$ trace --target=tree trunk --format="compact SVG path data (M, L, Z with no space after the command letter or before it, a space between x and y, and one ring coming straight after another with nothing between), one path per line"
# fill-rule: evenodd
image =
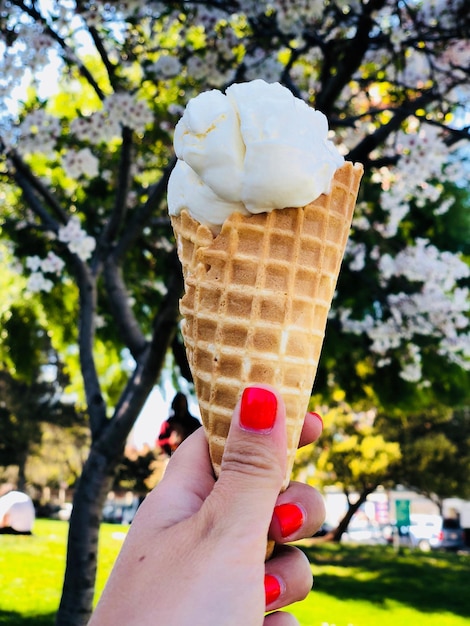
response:
M92 614L97 566L99 531L104 503L112 484L118 462L121 460L127 438L162 369L165 356L175 336L178 320L178 304L183 288L181 268L175 252L172 259L174 266L167 286L168 290L155 319L153 337L144 350L131 378L128 382L115 409L113 418L105 421L93 434L93 443L75 492L69 530L66 568L61 600L56 619L56 626L86 626Z
M27 484L25 471L26 467L26 463L28 458L28 450L23 450L19 456L18 463L18 472L17 487L19 491L26 491L26 484Z
M73 505L69 528L67 554L67 563L61 600L56 619L56 626L84 626L89 620L92 612L97 565L98 549L98 540L103 506L111 486L117 461L111 460L101 453L92 448L74 494Z
M338 524L337 528L332 531L331 536L331 540L335 542L340 542L343 534L346 532L350 522L355 513L359 510L360 506L365 502L369 494L373 493L377 486L365 488L360 494L358 500L352 504L350 502L348 497L348 509L345 515Z

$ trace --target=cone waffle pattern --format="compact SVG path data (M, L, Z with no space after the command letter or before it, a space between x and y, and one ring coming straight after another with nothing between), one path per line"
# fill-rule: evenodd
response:
M330 193L301 208L288 208L246 217L236 212L226 220L219 235L214 236L208 228L191 218L186 211L172 220L185 281L185 293L179 305L183 320L182 330L203 421L209 441L210 452L215 474L219 474L223 450L234 408L244 388L250 384L261 383L270 384L280 391L285 403L287 416L288 464L284 488L288 483L319 360L327 319L348 237L363 166L347 163L336 172Z

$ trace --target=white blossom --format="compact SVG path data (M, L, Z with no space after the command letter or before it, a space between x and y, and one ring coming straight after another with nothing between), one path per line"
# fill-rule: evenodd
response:
M398 152L401 156L396 166L392 168L382 168L374 172L373 181L382 183L381 208L386 212L387 218L381 223L375 223L373 228L384 237L389 238L395 236L402 221L407 215L409 211L409 204L412 199L420 206L424 206L429 202L438 202L443 189L441 181L437 186L428 182L433 179L440 180L446 179L455 180L457 173L451 166L449 151L438 129L430 126L424 126L414 132L407 133L400 131L394 139L393 152Z
M432 27L438 24L443 28L448 28L452 26L455 21L455 15L457 8L461 7L465 0L421 0L419 3L419 7L418 18Z
M37 272L41 267L42 262L41 258L37 255L33 255L35 256L30 256L26 258L26 267L32 271L33 272Z
M412 344L408 344L407 351L404 356L402 356L401 362L402 368L399 375L403 379L411 383L416 383L422 380L422 360L421 353L417 345Z
M365 244L361 242L357 243L350 239L348 241L345 255L349 262L349 269L352 271L361 271L365 267L366 253L366 248Z
M279 27L285 32L291 33L300 37L302 33L306 23L319 19L322 15L324 8L324 4L323 0L277 0L274 4L276 9Z
M130 93L116 93L109 96L104 100L103 109L86 116L80 116L72 120L70 126L71 131L80 141L89 141L93 146L108 142L121 136L123 125L140 133L144 133L146 127L154 121L153 114L147 102L138 99Z
M169 78L175 76L180 72L181 68L181 64L178 58L174 56L168 55L162 55L149 69L156 74L160 75L164 78Z
M465 40L459 40L457 41L451 42L447 45L438 62L442 70L447 71L450 66L454 69L453 74L463 79L468 66L468 60L470 53L470 42Z
M91 256L96 246L96 241L93 237L89 236L84 237L70 242L68 246L71 252L75 253L80 259L84 261L88 260Z
M115 93L105 99L104 104L104 109L109 118L122 125L130 128L139 133L143 133L146 126L153 122L153 114L146 102L142 100L137 100L135 96L129 93Z
M79 117L72 120L70 127L73 134L81 141L87 141L94 145L98 145L101 143L106 143L120 136L121 132L121 127L118 120L110 117L103 111L97 111L86 117Z
M82 230L80 221L78 217L74 216L69 219L66 225L59 228L58 234L58 238L60 242L68 243L84 236L85 232Z
M201 56L197 55L192 55L187 62L187 67L188 73L192 76L197 80L200 80L206 77L207 73L207 68L206 64L204 60Z
M45 273L53 273L59 276L65 265L64 261L53 252L51 251L47 254L46 258L41 261L41 270Z
M246 75L247 80L252 80L262 77L267 82L274 82L279 81L283 70L283 65L276 59L270 56L268 56L259 61L246 59L247 66Z
M29 277L27 283L26 288L29 292L33 293L37 293L41 291L48 292L52 291L53 285L51 280L45 278L42 272L33 272Z
M75 179L85 176L89 178L94 178L98 176L99 172L99 162L98 158L94 156L89 148L84 148L78 151L70 150L66 152L62 160L63 167L68 176Z
M379 266L383 277L386 281L392 276L403 276L412 281L421 282L431 287L441 289L444 294L454 290L456 281L470 276L470 268L459 256L447 251L440 251L426 239L418 237L414 246L410 246L399 252L394 259L389 255L385 255L380 259Z
M185 108L180 105L175 103L173 103L168 106L168 113L175 116L179 117L183 115L184 109Z
M392 278L404 278L416 285L411 293L400 292L387 294L385 307L377 308L375 317L369 314L362 320L353 319L351 309L340 309L337 313L344 331L356 334L365 333L371 341L371 351L379 356L378 367L389 363L389 355L396 349L404 350L400 359L402 370L400 376L411 382L417 382L421 376L421 354L416 343L420 337L435 337L437 353L469 369L470 337L468 330L470 323L470 289L459 286L458 281L470 278L470 268L459 256L448 251L441 251L424 238L418 238L414 245L401 250L394 258L390 253L377 258L381 284L385 289Z
M81 260L85 261L89 259L96 246L96 242L94 238L88 235L81 227L79 218L74 216L69 220L67 224L59 229L58 238L62 243L67 243L70 251L78 256Z
M18 151L23 155L40 152L49 156L53 156L56 146L57 140L61 131L60 121L55 117L47 113L42 109L37 109L26 116L18 128Z
M95 322L95 326L97 329L102 328L104 328L106 325L105 317L101 315L96 314L94 318Z
M187 60L187 72L197 80L204 80L212 86L218 87L233 80L235 76L235 69L229 65L223 68L220 63L219 56L217 52L213 50L206 50L203 56L194 54Z
M353 219L353 226L355 230L362 231L366 231L370 230L371 226L370 222L368 218L362 215L363 216L359 215Z
M427 55L421 51L409 49L406 58L406 62L403 70L399 72L398 79L406 85L414 87L417 86L423 86L431 77L431 66Z

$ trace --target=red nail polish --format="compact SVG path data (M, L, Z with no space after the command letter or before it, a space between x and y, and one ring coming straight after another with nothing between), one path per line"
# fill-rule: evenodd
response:
M264 579L265 593L266 606L268 606L278 599L281 593L281 586L279 581L276 577L272 575L266 574Z
M242 395L240 413L240 426L246 430L268 433L271 431L274 425L277 411L277 398L271 391L263 388L254 387L250 387L245 389Z
M321 416L318 413L314 412L309 412L310 414L311 415L315 417L315 418L319 420L323 429L323 420Z
M274 515L279 523L282 537L284 538L288 537L297 531L302 525L304 521L304 513L300 507L295 504L287 503L276 506L274 510Z

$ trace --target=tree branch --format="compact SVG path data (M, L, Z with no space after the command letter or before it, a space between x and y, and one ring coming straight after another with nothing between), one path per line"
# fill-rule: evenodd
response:
M193 378L186 355L186 351L184 345L180 340L177 333L174 338L172 345L172 351L176 364L179 368L182 376L189 382L193 382Z
M132 162L132 129L124 127L122 133L122 142L118 178L118 184L116 192L116 196L113 210L107 223L103 229L98 246L99 252L97 255L97 261L103 257L107 256L107 252L110 246L115 239L125 219L127 212L127 200L131 179L130 175Z
M37 217L41 220L42 224L50 231L57 233L60 225L52 218L35 193L30 183L21 171L17 170L12 175L21 190L26 203Z
M374 0L362 6L364 12L360 15L355 35L352 39L333 40L324 46L324 63L321 78L322 90L316 97L315 107L329 116L338 97L344 87L358 68L369 46L369 35L374 24L372 13L378 10L385 4L385 0Z
M117 264L113 255L111 255L104 261L104 278L106 291L117 328L120 335L124 343L129 349L134 359L138 361L141 357L148 343L141 331L137 320L129 303L129 299L125 283L123 278L121 265Z
M154 320L154 329L152 339L138 360L136 368L121 397L109 426L97 443L98 448L108 456L122 450L122 446L134 424L136 417L140 412L154 385L156 380L162 369L165 357L176 333L179 316L179 302L183 289L183 279L180 265L175 250L170 260L171 268L166 295Z
M348 159L355 162L360 162L367 166L371 163L369 158L369 154L386 140L394 131L398 130L405 119L433 100L434 96L433 91L429 90L415 100L402 105L396 109L393 117L385 124L379 127L371 134L367 136L354 148L349 152Z
M102 393L94 357L93 348L95 333L95 318L97 299L97 292L96 281L87 265L75 257L76 262L80 304L79 334L78 341L81 367L88 410L90 418L90 427L93 441L98 436L107 422L106 407Z
M95 27L91 26L88 26L88 29L96 48L105 67L107 72L108 78L112 87L114 91L117 91L116 67L111 61L108 56L106 50L102 41Z
M33 172L29 166L25 162L15 150L11 150L8 155L11 161L16 168L13 174L14 178L18 181L18 174L23 181L27 182L29 186L37 191L46 203L47 203L61 223L66 224L68 220L68 216L58 201L50 191ZM57 231L57 227L53 230Z
M114 255L117 262L135 242L141 233L143 228L149 220L153 211L159 206L167 189L168 180L176 162L176 157L173 158L164 170L160 179L151 189L149 196L145 204L135 211L125 231L122 235L115 250Z
M130 305L126 285L123 277L121 263L126 252L142 232L143 227L150 217L152 211L160 202L167 185L169 174L165 171L144 206L136 214L111 254L106 254L104 262L104 277L106 290L119 334L137 362L148 344L142 332ZM111 245L118 233L126 214L126 203L130 182L130 171L132 160L132 131L124 127L120 167L119 182L114 209L111 218L103 232L100 244L104 252Z

